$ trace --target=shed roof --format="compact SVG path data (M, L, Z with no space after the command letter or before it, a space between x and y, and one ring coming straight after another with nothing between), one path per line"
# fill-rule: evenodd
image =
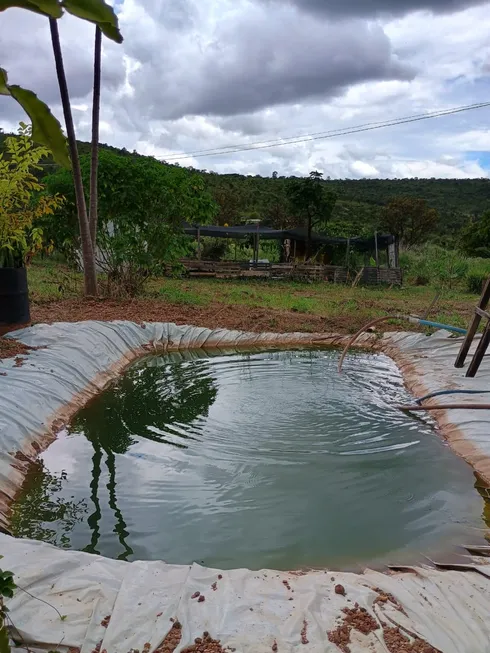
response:
M187 225L183 228L185 233L192 236L197 236L199 231L200 235L209 237L238 239L253 235L258 233L261 239L281 240L290 239L303 242L307 242L307 229L294 229L278 230L267 227L252 225L244 225L228 227L211 225ZM375 249L375 237L364 238L360 237L346 238L329 237L325 235L314 232L311 233L311 242L315 244L322 244L332 246L347 246L347 241L354 248L360 251L370 251ZM388 234L380 234L377 236L378 248L384 248L395 242L395 236Z

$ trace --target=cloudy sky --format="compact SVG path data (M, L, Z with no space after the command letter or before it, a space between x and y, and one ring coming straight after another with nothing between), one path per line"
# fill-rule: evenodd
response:
M104 39L101 141L203 169L248 174L306 174L315 168L332 177L490 177L490 107L435 119L354 134L211 156L195 152L231 146L241 148L279 139L315 134L490 100L490 2L483 0L116 0L124 44L119 46ZM10 9L0 14L0 65L9 71L9 81L33 89L62 119L47 20L24 10ZM78 137L89 141L92 70L93 26L66 15L59 24ZM12 99L0 97L0 126L11 131L24 116Z

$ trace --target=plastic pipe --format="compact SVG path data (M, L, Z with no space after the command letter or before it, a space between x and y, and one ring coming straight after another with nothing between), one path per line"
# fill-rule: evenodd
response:
M343 362L347 353L349 349L357 339L367 329L379 323L392 319L402 319L400 320L408 319L408 317L400 315L391 315L389 316L385 316L371 321L362 327L349 341L345 347L341 355L338 365L338 372L340 373L342 369Z
M429 410L427 411L436 410L457 409L480 410L490 410L490 404L474 404L454 403L456 404L428 405L418 405L398 406L399 409L403 411L420 411Z
M427 326L432 328L443 329L447 330L464 335L467 335L467 330L462 328L431 321L418 318L413 316L409 316L408 321L414 324L417 324L421 326Z
M420 398L416 399L416 404L420 405L425 400L439 396L453 394L481 394L490 393L490 390L469 390L447 389L449 390L444 390L433 392L424 396Z
M360 329L349 341L345 347L341 355L338 366L338 372L341 372L344 359L349 349L365 330L381 322L393 319L401 320L422 326L428 326L434 328L444 329L465 335L466 335L467 331L461 328L421 319L415 316L395 314L386 316L373 320Z

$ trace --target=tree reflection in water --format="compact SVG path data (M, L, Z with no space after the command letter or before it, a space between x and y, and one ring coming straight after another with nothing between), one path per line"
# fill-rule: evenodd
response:
M32 463L22 489L20 497L13 506L11 521L12 532L14 536L41 540L60 547L69 548L71 543L69 535L76 523L82 521L88 511L86 501L82 499L77 502L66 500L59 495L67 478L66 472L56 475L49 472L40 458Z
M70 433L82 433L91 443L94 449L92 460L91 500L94 508L87 521L92 533L90 542L83 550L93 553L99 553L97 548L100 535L100 522L102 514L99 496L99 487L103 457L108 471L108 503L115 517L114 530L123 549L117 558L125 560L134 552L126 541L129 534L123 515L118 506L116 490L116 454L124 454L140 437L182 448L188 447L184 440L191 438L180 429L177 440L154 431L150 427L172 433L172 424L188 425L201 416L206 416L217 395L217 389L206 362L202 360L190 365L169 362L163 357L146 360L131 368L110 388L92 400L74 419L70 427Z

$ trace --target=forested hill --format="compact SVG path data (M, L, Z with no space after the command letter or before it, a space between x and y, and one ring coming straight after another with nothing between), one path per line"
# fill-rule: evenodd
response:
M341 201L356 202L379 206L387 204L394 196L409 196L424 199L441 214L453 212L477 217L490 208L490 179L483 178L471 179L438 179L408 178L406 179L350 179L328 180L324 182L330 189L334 190ZM206 176L213 187L234 189L238 191L241 186L244 192L248 189L252 195L275 194L281 184L289 178L277 177L277 178L231 174L218 175L214 173L207 173Z
M331 182L342 199L373 204L384 205L395 196L410 196L424 199L441 213L451 209L472 215L479 215L490 207L490 179L486 178L474 179L435 179L412 178L410 179L387 179L335 180Z
M439 214L438 234L455 234L470 218L479 217L490 208L490 179L432 179L413 178L409 179L348 179L334 180L326 179L322 182L338 196L332 219L351 222L355 231L363 225L376 224L380 208L395 197L409 196L426 200L431 208L435 208ZM213 172L193 170L202 174L220 207L218 222L233 224L249 217L257 217L269 224L279 226L286 223L288 211L286 190L292 178L283 177L275 171L270 177L246 176L235 174L218 174ZM122 156L142 156L136 153L102 144L99 146ZM90 143L79 141L79 154L90 154ZM56 166L49 163L44 165L44 173L52 172ZM0 152L4 138L9 135L0 132Z

